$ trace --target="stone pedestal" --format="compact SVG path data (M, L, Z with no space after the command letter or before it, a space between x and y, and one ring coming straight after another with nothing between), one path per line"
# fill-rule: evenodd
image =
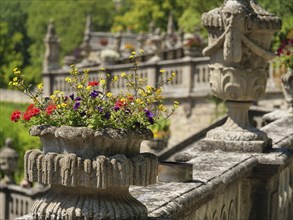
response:
M147 139L149 132L145 133L142 131L127 135L123 132L111 131L96 131L86 128L74 128L65 126L60 128L50 127L33 127L30 134L40 136L43 144L43 151L35 150L27 151L25 155L25 171L27 180L44 184L50 184L51 187L44 197L36 201L32 207L32 215L34 219L121 219L147 219L147 210L145 206L129 194L129 185L145 186L156 182L157 174L157 157L149 153L139 154L140 143L143 139Z
M253 1L245 0L226 0L222 6L202 15L203 23L209 33L209 45L203 51L203 56L210 56L210 83L213 94L219 98L226 101L228 109L228 119L226 124L207 133L207 137L198 145L204 150L211 150L210 148L228 151L238 151L261 152L270 147L271 142L265 133L260 131L249 124L248 117L248 110L251 103L259 98L265 92L268 75L268 60L273 58L273 54L268 51L274 32L280 29L281 25L281 20L265 11L258 4Z

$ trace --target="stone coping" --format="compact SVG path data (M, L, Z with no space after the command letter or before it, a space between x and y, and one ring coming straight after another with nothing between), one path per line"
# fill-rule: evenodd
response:
M275 170L269 172L278 172L292 162L293 156L293 151L285 147L290 147L293 143L293 128L292 130L293 117L285 117L262 128L261 130L266 131L273 142L273 147L271 151L266 153L245 153L216 151L208 152L200 151L196 148L196 144L180 152L187 155L191 159L187 162L193 164L193 181L189 182L159 182L154 185L142 188L142 187L130 187L131 194L148 207L149 217L156 219L168 217L170 218L183 210L187 210L189 207L194 210L219 192L224 192L226 188L234 182L240 181L243 177L251 175L255 171L254 169L259 165L279 167Z

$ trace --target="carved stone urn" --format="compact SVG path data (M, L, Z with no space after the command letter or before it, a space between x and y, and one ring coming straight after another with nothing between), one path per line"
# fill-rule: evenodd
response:
M255 128L250 125L248 117L248 110L252 102L258 99L265 92L268 75L268 60L272 59L275 55L268 51L274 33L281 28L281 20L277 17L267 12L253 0L225 0L222 6L203 14L202 18L203 24L208 31L209 36L208 45L203 51L203 56L210 56L210 85L213 94L219 98L225 100L228 108L228 119L224 125L208 132L207 136L201 143L201 149L214 149L216 148L227 151L243 151L262 152L270 145L270 141L266 134Z
M143 140L152 138L152 134L150 130L138 130L131 132L110 129L98 130L94 130L84 127L77 127L63 126L59 127L47 126L37 126L31 128L30 134L34 136L39 136L43 146L43 150L31 150L26 152L25 157L25 162L26 176L27 180L44 184L50 184L51 187L44 197L36 201L32 207L32 214L34 219L125 219L147 219L147 210L145 206L129 194L129 186L134 185L145 186L156 182L157 172L157 157L148 153L140 154L140 145Z

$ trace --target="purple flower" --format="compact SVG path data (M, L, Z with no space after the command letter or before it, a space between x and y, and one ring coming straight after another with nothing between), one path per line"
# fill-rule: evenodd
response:
M83 111L81 112L80 113L81 118L82 117L86 115L86 113L87 112Z
M74 105L73 109L76 110L79 108L80 104L80 102L76 102Z
M147 116L150 124L154 124L154 118L153 120L154 114L147 109L143 110L145 111L146 118Z
M154 123L154 119L151 117L149 117L149 122L152 126Z
M117 111L121 108L119 106L115 106L113 109L116 111Z
M94 98L98 96L98 95L102 93L99 91L93 90L90 94L91 97Z
M74 94L72 94L68 96L70 97L73 102L74 100Z
M147 109L143 110L145 111L145 115L149 118L151 118L155 115Z
M111 116L111 113L110 112L106 112L104 116L107 120L109 120Z
M81 101L82 100L81 97L77 97L76 96L75 101Z
M98 106L95 108L101 113L103 111L102 107Z

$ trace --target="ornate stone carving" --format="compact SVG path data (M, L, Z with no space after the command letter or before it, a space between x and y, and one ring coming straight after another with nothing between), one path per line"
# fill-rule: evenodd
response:
M44 184L52 184L49 192L42 198L36 201L32 208L32 212L34 219L133 219L147 219L147 210L145 206L129 194L129 186L134 185L145 186L156 182L157 172L157 157L149 153L140 154L139 150L142 140L146 139L150 139L152 135L151 131L142 129L134 132L130 132L108 129L97 131L84 127L76 127L62 126L58 128L51 126L35 126L30 130L30 134L36 136L40 136L43 146L43 151L35 150L26 151L25 160L25 171L27 180L34 181Z
M206 138L201 144L202 149L211 149L210 143L215 143L214 147L228 151L232 150L249 151L263 151L266 146L269 146L270 142L266 134L254 128L249 124L248 115L248 110L251 102L257 99L265 92L268 74L268 60L273 58L273 54L268 51L273 33L281 28L281 20L261 8L255 1L247 0L225 0L222 6L202 15L203 23L209 33L209 45L203 51L203 56L210 56L210 81L211 89L214 95L226 101L228 109L228 120L222 127L214 129L208 133Z

